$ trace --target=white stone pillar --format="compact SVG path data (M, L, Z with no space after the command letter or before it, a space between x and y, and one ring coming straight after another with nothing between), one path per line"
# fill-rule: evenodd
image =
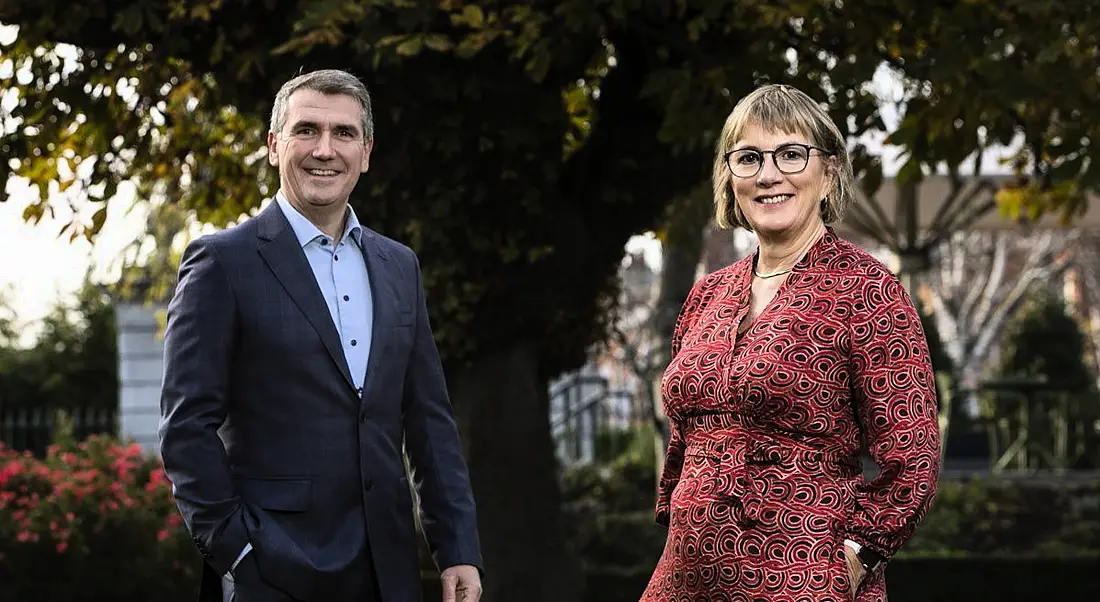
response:
M159 424L160 410L159 400L163 374L163 341L160 335L157 314L163 308L159 306L148 306L138 303L119 303L116 307L119 365L120 406L119 419L120 438L124 441L131 440L141 445L147 452L156 453L158 445L157 429Z

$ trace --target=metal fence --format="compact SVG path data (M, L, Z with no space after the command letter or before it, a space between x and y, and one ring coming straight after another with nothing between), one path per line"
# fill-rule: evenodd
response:
M634 393L628 390L613 389L606 378L593 373L572 373L561 378L551 385L550 398L551 428L559 460L566 466L595 461L599 453L600 437L612 433L625 431L649 423L650 417L639 409Z
M29 451L37 456L43 456L57 433L62 421L66 421L71 425L73 438L80 440L94 434L118 435L118 409L90 408L82 407L67 409L15 406L7 406L0 404L0 441L7 447L20 451Z

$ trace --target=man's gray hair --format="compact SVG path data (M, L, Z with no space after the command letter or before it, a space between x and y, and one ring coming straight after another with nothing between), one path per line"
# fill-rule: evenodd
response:
M345 71L329 69L302 74L286 82L275 96L269 127L271 132L279 133L285 125L290 97L296 91L303 88L329 95L345 95L354 98L361 106L362 127L365 143L373 139L373 117L369 92L359 78Z

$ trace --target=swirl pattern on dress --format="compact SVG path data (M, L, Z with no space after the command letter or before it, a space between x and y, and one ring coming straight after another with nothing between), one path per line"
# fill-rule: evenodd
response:
M939 440L934 378L924 333L912 301L895 276L878 260L828 230L792 271L758 318L739 336L738 326L749 310L752 256L700 279L683 305L672 340L671 359L662 379L662 392L672 434L658 489L655 520L669 529L666 543L642 602L851 600L842 540L851 538L889 558L910 538L935 496L939 467ZM858 602L886 601L885 579L881 570L866 578L856 594ZM859 461L863 444L882 471L873 482L864 482Z

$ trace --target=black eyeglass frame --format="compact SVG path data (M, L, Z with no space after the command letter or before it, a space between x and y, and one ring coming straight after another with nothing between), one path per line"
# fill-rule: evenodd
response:
M771 154L773 163L780 172L786 175L793 175L803 172L808 166L809 160L814 150L818 151L825 156L832 157L836 154L822 148L811 145L799 143L787 143L777 147L772 150L746 149L736 149L728 151L723 155L724 162L733 177L745 179L757 176L763 167L765 156ZM749 175L739 175L734 172L734 168L729 162L730 157L735 153L747 151L756 153L760 156L760 160L755 171ZM776 157L776 153L792 147L800 148L806 150L806 160L804 164L800 169L793 171L786 171L780 166Z

